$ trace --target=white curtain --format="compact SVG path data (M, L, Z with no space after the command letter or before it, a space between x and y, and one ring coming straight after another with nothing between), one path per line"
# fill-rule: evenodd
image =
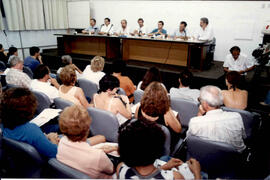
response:
M44 8L45 19L46 29L67 29L68 27L67 7L67 0L43 0Z
M21 0L3 0L3 3L5 11L7 21L8 29L9 30L25 30L25 25L23 13L22 2Z

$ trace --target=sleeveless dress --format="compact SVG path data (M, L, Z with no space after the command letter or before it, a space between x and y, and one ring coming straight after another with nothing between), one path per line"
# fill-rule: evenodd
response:
M80 101L75 97L75 95L77 88L76 86L72 87L67 93L63 93L62 90L63 85L62 84L59 88L59 97L66 100L71 102L77 105L82 105Z

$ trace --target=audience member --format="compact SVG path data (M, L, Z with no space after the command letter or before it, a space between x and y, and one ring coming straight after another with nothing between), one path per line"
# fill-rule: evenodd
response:
M162 80L160 72L156 67L151 67L146 73L143 78L143 80L139 82L137 86L137 90L139 89L144 91L145 89L151 82L156 81L162 83ZM166 89L164 85L162 84L164 87Z
M248 93L246 90L242 90L238 88L241 80L241 75L236 71L231 71L226 74L226 85L228 89L229 90L223 90L222 93L224 100L224 105L227 107L241 109L246 109L248 100Z
M118 119L120 124L124 123L126 120L130 119L132 115L130 105L127 96L121 95L117 95L117 91L119 87L119 80L115 77L111 75L106 75L100 80L99 85L100 90L99 88L98 94L94 94L93 99L93 101L94 107L109 111L116 115Z
M0 61L4 62L6 65L8 61L8 58L7 54L4 49L2 44L0 44Z
M23 72L23 60L22 60L17 56L14 55L9 58L10 67L12 68L8 69L8 70L6 74L6 80L7 84L10 84L15 85L21 87L30 88L31 82L31 80L29 76Z
M29 51L30 52L30 56L26 57L24 61L24 66L29 67L32 71L33 72L34 72L36 67L40 64L43 64L41 55L40 54L40 49L38 47L34 46L30 48Z
M130 121L122 125L119 130L119 136L118 140L119 146L119 152L121 159L123 162L118 165L117 170L117 175L119 179L181 179L185 178L177 171L178 168L183 162L179 159L172 158L169 162L158 168L154 164L155 160L159 159L163 154L163 149L165 141L165 135L162 129L157 124L146 120L141 119ZM200 179L200 166L199 162L194 159L192 159L187 162L196 179Z
M120 88L122 88L125 92L128 97L130 102L133 102L134 98L134 92L136 89L136 88L131 79L127 76L123 76L122 74L126 66L125 62L121 60L117 60L113 62L113 76L117 77L119 79L120 83Z
M236 112L226 112L219 108L223 103L223 99L221 90L214 86L206 86L201 88L199 100L201 104L199 108L198 117L195 117L190 120L189 128L186 136L193 135L209 140L221 142L225 143L230 144L236 148L241 153L246 147L243 140L246 136L242 118L240 114Z
M191 84L192 86L193 74L187 69L180 73L179 78L179 88L171 88L170 90L170 94L171 98L181 98L196 101L194 102L198 102L198 98L200 94L200 91L196 89L190 89Z
M105 59L100 56L95 56L91 61L91 65L87 65L83 72L82 78L84 78L90 81L95 83L98 87L100 79L106 74L103 72L102 72L104 67L105 61L103 60Z
M86 109L80 106L73 105L75 106L68 107L60 114L59 124L61 131L64 135L61 139L58 146L58 151L56 156L58 160L65 164L85 173L92 178L96 179L101 178L101 179L110 178L114 170L113 164L105 153L108 153L116 149L111 148L111 150L105 152L101 149L97 149L91 146L101 143L106 141L104 136L95 136L87 139L89 132L91 120Z
M53 103L53 100L58 97L59 97L59 93L58 90L60 86L56 80L56 79L50 77L50 72L49 68L45 65L42 64L36 67L34 74L34 80L32 80L31 85L32 90L39 91L45 94L49 97L51 102Z
M71 67L75 70L77 78L80 78L82 74L82 72L74 63L73 65L72 59L73 58L69 55L64 55L61 57L62 63L62 67L61 67L57 70L57 74L61 74L60 73L63 68L64 67L68 65L72 65L73 66L69 66Z
M8 51L7 55L8 59L10 58L10 57L14 55L17 56L18 56L18 49L16 47L12 46L11 46ZM9 63L9 59L8 61L8 65Z
M44 135L40 128L36 124L28 122L33 118L37 106L37 102L35 97L30 90L23 88L11 88L6 91L3 95L1 101L1 117L3 125L3 136L19 141L21 141L29 144L36 148L37 151L43 156L49 158L55 158L57 151L58 137L56 133L49 133Z
M76 73L72 65L68 65L63 68L60 73L60 80L61 80L63 84L59 87L59 96L64 99L70 101L75 104L84 106L86 108L90 107L90 105L87 100L82 89L78 87L75 86L76 80L77 80L76 75Z

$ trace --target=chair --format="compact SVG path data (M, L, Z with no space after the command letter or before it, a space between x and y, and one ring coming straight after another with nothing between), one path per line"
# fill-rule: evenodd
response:
M201 167L204 172L208 173L209 179L222 178L236 178L238 173L239 167L241 164L241 154L231 145L219 142L205 140L195 136L188 136L186 141L187 145L187 160L191 158L191 157L194 158L200 162Z
M98 86L94 83L88 80L81 78L82 79L78 79L79 88L80 87L81 87L85 95L86 96L92 99L93 99L93 96L96 92L97 94L98 88Z
M21 87L13 84L7 84L6 86L6 90L12 88L18 88Z
M23 68L23 72L27 74L32 80L33 78L33 74L32 70L28 67L24 66Z
M48 96L45 94L41 92L36 91L32 91L37 100L38 105L37 103L37 105L36 114L40 114L44 109L49 108L50 108L51 102Z
M125 91L121 88L120 87L117 93L120 95L126 95Z
M55 98L54 101L54 103L56 107L56 109L63 109L61 110L65 109L65 108L73 105L73 103L64 99L60 98Z
M54 158L53 158L48 161L49 167L49 173L51 178L71 179L90 179L90 177L82 172L75 169L62 163L56 159Z
M0 60L0 71L3 72L6 70L6 66L4 62Z
M104 135L107 141L112 142L118 142L118 135L119 123L117 117L112 113L111 112L96 108L87 108L88 112L91 117L92 121L90 128L90 133L93 135Z
M164 147L164 155L170 155L171 140L171 136L170 132L167 127L166 127L162 125L161 126L161 127L166 137Z
M144 91L140 90L135 90L134 95L134 104L136 104L141 101L142 97L144 93Z
M2 166L3 166L6 171L6 175L10 178L39 178L41 175L42 168L44 167L45 162L35 148L31 145L26 143L13 140L9 138L4 137L2 138L3 144L3 161L1 161Z

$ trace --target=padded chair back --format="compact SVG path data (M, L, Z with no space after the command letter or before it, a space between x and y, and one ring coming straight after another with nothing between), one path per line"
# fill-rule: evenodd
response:
M125 89L119 88L118 92L116 92L120 95L126 95L125 91L123 90Z
M54 103L56 107L56 109L60 109L64 110L65 108L73 105L73 103L64 99L60 98L55 98L54 101Z
M178 98L171 98L171 108L174 110L178 112L178 119L180 119L181 123L182 126L187 127L188 127L189 123L191 118L197 116L198 110L198 104L196 102L189 100Z
M134 104L136 104L141 101L142 97L144 93L144 91L140 90L135 90L134 95Z
M49 97L45 94L41 92L36 91L32 91L37 100L37 104L38 102L36 112L37 115L41 113L44 109L49 108L50 108L51 103Z
M161 126L161 127L163 131L166 136L164 147L164 155L170 155L170 151L171 141L171 136L170 132L167 127L166 127L162 125Z
M49 172L51 178L71 179L90 179L90 177L82 172L75 169L62 163L56 159L54 158L53 158L48 161L50 171Z
M6 66L4 62L0 60L0 71L3 72L6 70Z
M111 112L96 108L88 108L88 112L91 117L92 121L90 128L90 133L93 135L104 135L107 141L112 142L118 142L118 135L119 123L117 117L112 113Z
M249 140L252 139L254 135L255 135L258 130L260 126L261 121L261 117L258 113L245 111L246 110L235 109L226 107L222 107L222 110L230 112L236 112L240 113L240 114L242 118L245 129L246 134L247 138L245 139Z
M187 140L187 159L192 158L190 157L194 158L199 161L203 171L207 173L208 173L209 179L222 178L236 178L240 164L240 153L231 145L219 142L205 140L195 136L188 136L186 142Z
M93 96L96 92L97 94L98 88L98 86L94 83L88 80L81 78L82 79L78 79L79 88L80 87L81 87L85 95L86 96L92 99L93 99Z
M18 88L21 87L13 84L7 84L6 87L6 89L14 88Z
M23 68L23 72L27 74L32 80L33 78L33 74L32 70L28 67L24 66Z
M3 137L2 142L3 140L3 154L4 158L1 162L2 166L7 170L7 174L9 178L40 178L42 168L44 164L45 163L40 155L35 148L31 145L26 143L13 140L9 138Z

